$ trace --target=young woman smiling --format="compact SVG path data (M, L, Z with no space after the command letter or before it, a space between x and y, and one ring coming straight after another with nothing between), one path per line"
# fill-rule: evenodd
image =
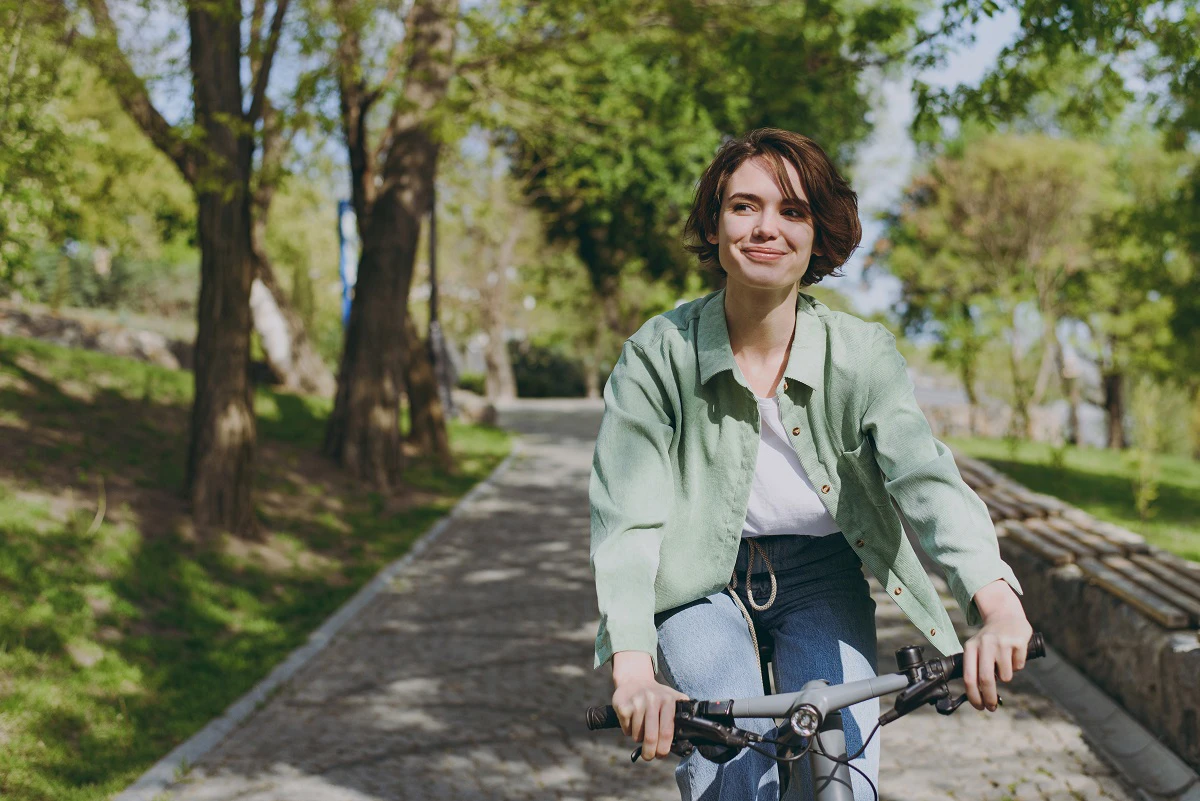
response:
M962 481L948 449L931 435L892 335L884 327L832 310L798 290L836 274L861 240L856 196L815 141L788 131L761 128L722 146L698 185L686 233L701 262L725 274L725 288L650 319L626 344L605 388L606 409L596 444L590 490L593 567L601 620L596 642L596 667L611 661L615 686L612 702L626 734L641 742L645 760L669 754L676 698L739 698L762 694L756 643L760 632L774 639L777 689L791 693L815 677L844 683L876 674L875 606L861 568L867 567L925 637L944 654L965 651L967 696L976 709L996 709L997 686L1023 667L1031 631L1019 599L1020 585L999 554L987 508ZM748 749L721 766L693 753L675 771L684 801L779 798L776 763ZM902 529L893 500L916 531L924 548L940 565L970 624L982 626L963 646ZM846 750L854 755L879 713L877 701L853 706L845 717ZM875 739L853 763L876 781L879 744ZM788 798L811 798L807 759L801 761L801 785L788 788ZM856 801L872 798L868 785L853 773ZM743 720L742 727L766 732L770 722Z

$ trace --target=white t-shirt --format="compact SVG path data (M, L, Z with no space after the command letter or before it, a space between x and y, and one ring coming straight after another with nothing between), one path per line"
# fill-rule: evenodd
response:
M761 438L742 537L792 534L824 536L840 530L820 499L817 490L809 479L789 441L781 420L781 414L777 398L757 398L761 420Z

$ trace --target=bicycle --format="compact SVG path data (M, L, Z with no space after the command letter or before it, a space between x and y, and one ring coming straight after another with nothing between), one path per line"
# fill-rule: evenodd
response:
M812 770L815 801L854 801L849 768L866 778L877 801L879 793L870 778L850 761L861 755L880 728L925 705L933 704L941 715L951 715L968 699L965 693L953 699L948 683L963 676L962 654L925 659L923 646L910 645L895 651L898 672L834 686L821 679L810 681L798 692L766 695L762 697L721 701L677 701L672 753L684 758L697 749L702 756L720 764L734 758L744 748L750 748L788 767L808 755ZM892 709L883 713L857 753L847 757L840 709L899 691ZM585 716L591 731L621 727L612 705L590 707ZM734 718L781 718L784 723L775 727L775 739L736 728ZM1044 635L1035 632L1028 645L1027 660L1045 656ZM780 795L786 790L790 770L780 772ZM635 763L642 753L639 745L630 756ZM764 684L770 689L764 670Z

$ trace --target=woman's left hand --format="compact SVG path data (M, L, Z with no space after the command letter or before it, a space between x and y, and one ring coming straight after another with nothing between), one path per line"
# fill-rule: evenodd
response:
M973 597L983 619L983 627L964 644L964 681L969 702L977 709L995 711L998 705L997 677L1001 682L1010 682L1014 674L1025 666L1029 641L1033 633L1018 596L1004 580L997 580L980 589Z

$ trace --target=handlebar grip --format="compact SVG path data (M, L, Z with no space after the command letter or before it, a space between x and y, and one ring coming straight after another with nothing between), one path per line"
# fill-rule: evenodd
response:
M1041 632L1034 632L1027 647L1027 660L1046 656L1044 636ZM952 668L949 674L949 679L961 679L963 676L963 657L961 653L949 657L952 663Z
M589 707L586 712L586 719L588 730L594 730L620 728L620 723L614 708L610 705L600 706Z

